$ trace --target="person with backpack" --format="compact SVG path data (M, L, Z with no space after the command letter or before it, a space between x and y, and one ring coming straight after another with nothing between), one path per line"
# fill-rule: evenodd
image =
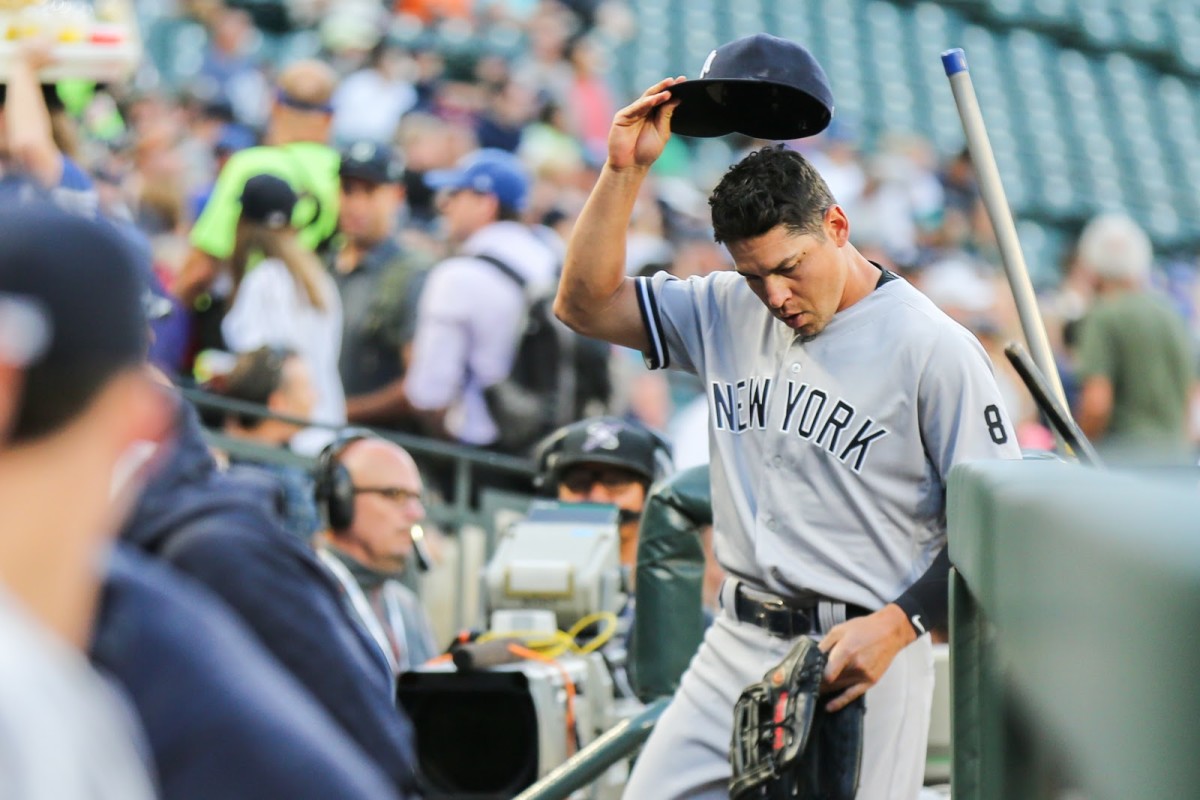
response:
M454 248L454 255L433 266L419 301L413 348L405 385L407 399L430 432L466 444L512 450L504 435L514 426L514 417L533 417L497 404L497 389L512 373L519 344L535 298L552 296L557 268L556 253L519 219L529 192L529 177L518 158L501 150L482 149L464 158L454 169L427 173L425 182L440 193L439 210L445 233Z

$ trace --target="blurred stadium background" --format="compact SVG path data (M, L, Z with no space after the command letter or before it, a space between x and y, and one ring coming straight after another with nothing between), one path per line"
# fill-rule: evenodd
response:
M1191 256L1200 240L1200 107L1194 82L1200 75L1200 16L1196 3L1179 0L1000 0L792 2L785 0L638 0L628 5L629 20L618 26L624 38L601 31L616 97L627 99L665 74L695 74L705 54L724 41L761 30L805 43L827 70L835 92L838 119L850 124L865 151L890 131L924 135L943 157L962 147L963 135L938 55L948 47L964 47L1034 280L1042 288L1057 280L1064 251L1085 220L1101 210L1126 210L1149 231L1161 255ZM143 2L138 8L155 76L142 71L143 82L183 86L199 71L208 38L204 26L178 4ZM415 17L396 17L390 33L403 43L442 51L454 70L485 54L516 55L527 46L527 33L511 22L487 25L454 18L428 26ZM266 61L316 54L344 23L334 4L325 18L310 8L311 25L289 22L299 4L270 0L243 0L230 4L250 10L262 34L257 45ZM703 162L720 163L725 156L693 141L693 154Z

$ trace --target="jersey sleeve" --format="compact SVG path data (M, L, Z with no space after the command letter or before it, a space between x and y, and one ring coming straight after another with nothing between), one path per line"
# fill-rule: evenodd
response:
M918 391L918 408L923 445L943 483L954 465L961 462L984 459L1019 459L1021 455L1013 425L1006 410L987 355L976 339L963 329L937 335L922 374Z
M708 279L680 280L663 271L652 276L636 278L636 295L650 347L643 355L647 367L651 370L672 367L695 374L702 368L704 346L700 308L705 293L712 281Z

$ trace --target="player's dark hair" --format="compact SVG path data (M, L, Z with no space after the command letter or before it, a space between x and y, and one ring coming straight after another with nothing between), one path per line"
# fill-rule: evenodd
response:
M823 236L822 227L825 212L835 201L824 179L802 155L781 144L753 152L729 169L710 196L714 236L717 242L725 243L757 237L781 224L797 235Z

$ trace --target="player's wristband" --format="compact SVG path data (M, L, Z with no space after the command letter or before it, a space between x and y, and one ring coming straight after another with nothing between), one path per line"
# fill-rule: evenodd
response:
M902 609L918 637L935 628L944 628L948 622L948 577L950 564L947 550L943 548L923 575L893 602Z

